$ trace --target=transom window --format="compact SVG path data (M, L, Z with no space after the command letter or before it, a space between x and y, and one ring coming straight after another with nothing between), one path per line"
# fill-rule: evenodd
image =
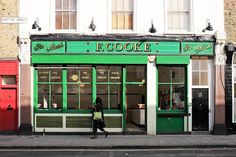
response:
M177 110L184 109L185 107L185 97L186 85L185 86L186 75L185 77L186 70L184 66L158 66L158 100L159 98L158 105L158 110Z
M112 29L115 30L132 30L133 28L133 19L134 1L132 0L112 0Z
M208 84L208 58L206 57L203 57L199 58L192 58L192 85L201 86L207 86Z
M190 21L190 17L189 19L190 13L190 0L167 0L167 29L171 31L177 30L188 31L189 31Z
M56 0L55 7L56 8L55 13L55 25L56 29L62 29L60 30L69 29L76 29L77 25L77 0Z

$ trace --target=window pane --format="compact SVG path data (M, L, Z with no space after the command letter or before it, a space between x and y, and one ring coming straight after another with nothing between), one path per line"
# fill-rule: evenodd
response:
M63 29L69 29L69 13L67 12L63 12Z
M108 66L97 66L97 82L108 82Z
M122 93L121 90L121 85L117 84L118 85L110 85L110 106L111 104L110 108L113 109L121 109L121 104L120 100L121 96L120 94Z
M78 93L79 89L78 91L79 88L78 85L67 85L67 108L70 109L78 109L79 101L79 97Z
M91 69L80 69L80 78L81 82L85 82L90 83L92 82L92 76L91 78L92 74L92 73Z
M175 83L185 83L185 68L183 67L173 67L172 70L172 74L171 72L172 76L172 82Z
M69 0L63 0L63 10L69 10Z
M193 72L192 75L192 85L199 85L199 73L197 72Z
M89 84L84 84L80 86L80 109L87 109L92 106L92 86Z
M61 69L55 70L56 69L52 70L51 71L51 82L62 82L62 70Z
M125 25L124 21L125 23L125 15L123 14L119 14L118 17L118 29L124 29L125 28L124 24Z
M234 83L234 98L236 98L236 83ZM236 101L235 102L236 104ZM236 106L235 105L235 107L236 107Z
M113 11L112 16L112 29L118 29L118 16L115 11L114 13Z
M200 60L192 60L192 70L199 70L199 63L200 65L199 61Z
M125 29L133 29L133 15L131 14L126 14L125 17Z
M56 0L56 10L61 10L62 8L61 0Z
M70 12L70 29L76 29L76 22L77 24L76 16L76 12Z
M103 107L104 109L108 109L108 85L97 85L97 97L100 97L101 98L103 103Z
M49 70L47 69L39 69L38 72L38 82L49 82Z
M177 85L173 87L172 92L172 106L173 110L184 109L185 103L185 90L184 85Z
M62 12L56 12L56 20L55 18L56 22L56 29L62 29Z
M200 66L201 70L208 70L208 60L201 60L200 62Z
M121 67L115 66L110 66L109 69L110 73L109 74L109 81L112 82L121 82Z
M158 95L159 101L158 110L169 110L170 108L170 85L159 85L158 88L159 92L158 90Z
M67 72L67 82L75 82L79 81L78 70L79 69L68 69Z
M76 10L77 6L77 0L70 0L70 9L72 10Z
M145 81L145 66L126 66L126 71L127 69L126 74L127 72L126 76L127 82L141 82Z
M171 80L171 67L169 67L159 66L158 69L158 79L159 83L163 83L167 82L170 83L171 82L170 78Z
M199 85L208 85L208 73L206 72L201 72L201 84Z
M119 11L123 11L124 9L124 0L117 0L116 4L117 6L117 10Z
M16 76L6 75L8 76L2 76L2 85L16 85Z
M54 109L61 109L62 107L62 101L63 103L62 98L62 90L63 92L62 88L62 85L52 85L52 95L51 102L52 100L51 104L52 104L51 108Z
M39 85L38 86L38 108L40 109L44 109L42 108L47 109L49 106L49 85L41 84Z

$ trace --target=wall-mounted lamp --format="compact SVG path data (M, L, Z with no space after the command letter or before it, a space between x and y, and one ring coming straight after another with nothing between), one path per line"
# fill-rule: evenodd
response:
M41 31L42 30L40 26L39 25L39 18L37 17L34 22L32 26L32 29L38 29L38 31Z
M207 19L206 22L206 28L205 28L201 31L204 32L207 30L208 31L213 31L213 28L211 24L209 19Z
M91 31L95 31L96 27L94 23L94 20L93 17L89 26L89 28Z
M149 28L149 32L152 33L156 33L156 31L157 31L155 27L154 28L153 19L151 22L151 27Z

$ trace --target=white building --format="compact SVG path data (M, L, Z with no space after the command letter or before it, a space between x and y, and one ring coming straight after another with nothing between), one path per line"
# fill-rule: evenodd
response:
M155 134L162 133L182 133L196 131L214 131L217 135L225 132L224 102L223 81L225 56L223 50L225 37L224 28L224 0L218 0L118 0L20 0L20 17L27 17L27 23L20 25L20 34L19 38L21 42L19 56L21 61L20 74L25 76L20 77L19 109L19 125L22 131L31 125L34 132L88 132L92 131L91 112L90 107L97 97L102 97L105 115L106 127L110 132L139 133Z

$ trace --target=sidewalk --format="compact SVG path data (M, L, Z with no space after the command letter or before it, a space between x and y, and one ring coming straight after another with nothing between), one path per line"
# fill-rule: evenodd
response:
M195 135L191 134L191 135L137 135L110 135L105 139L103 135L99 135L97 139L90 139L90 135L44 135L46 136L38 135L23 136L21 135L0 135L0 149L126 149L150 149L179 148L236 148L236 135L200 135Z

